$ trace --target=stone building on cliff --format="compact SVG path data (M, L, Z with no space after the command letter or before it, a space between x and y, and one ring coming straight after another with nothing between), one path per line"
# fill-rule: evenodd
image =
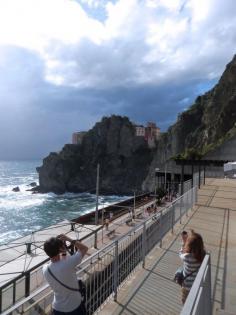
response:
M87 132L83 131L81 132L74 132L72 135L72 144L81 144L82 142L82 140L86 133Z
M157 125L153 122L148 122L146 127L142 125L135 125L136 131L136 136L141 137L142 137L147 141L149 148L154 148L156 145L156 140L158 140L159 139L161 134L160 132L160 128L156 126Z

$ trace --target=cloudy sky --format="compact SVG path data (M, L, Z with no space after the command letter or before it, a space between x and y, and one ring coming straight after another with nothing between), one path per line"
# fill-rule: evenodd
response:
M51 151L59 151L65 143L70 143L72 131L89 130L102 116L114 114L127 115L133 122L144 123L150 120L156 122L163 132L175 121L178 114L191 105L196 96L205 92L216 83L228 62L232 59L236 49L236 9L235 0L78 0L0 0L0 159L43 158Z

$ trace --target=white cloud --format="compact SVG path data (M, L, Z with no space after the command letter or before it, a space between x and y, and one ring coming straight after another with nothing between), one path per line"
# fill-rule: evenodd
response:
M84 37L88 38L92 41L97 42L100 37L102 26L100 22L90 19L82 9L80 5L74 1L66 0L0 0L0 44L4 45L15 45L38 51L42 53L51 41L58 41L65 45L73 43L77 43Z
M0 0L0 45L15 45L37 52L45 62L45 79L57 85L104 88L114 86L131 85L147 83L158 84L189 75L194 79L199 78L216 78L221 73L226 62L230 60L235 50L236 12L234 0L227 0L223 2L219 0L129 0L106 1L90 0L27 0ZM82 4L95 8L102 7L105 11L106 19L102 22L93 18L83 9Z

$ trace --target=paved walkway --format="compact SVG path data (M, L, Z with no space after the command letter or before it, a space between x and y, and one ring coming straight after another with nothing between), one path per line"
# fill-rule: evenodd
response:
M236 210L236 180L224 179L208 179L205 185L199 191L199 196L197 204L187 217L185 217L182 223L175 226L174 234L169 234L164 238L163 245L161 249L157 247L148 255L145 268L137 271L131 279L129 279L119 292L117 302L108 302L99 314L104 315L116 315L120 314L125 315L172 315L180 313L182 306L180 302L180 287L172 281L174 273L181 264L178 254L180 243L180 233L183 229L188 230L193 229L202 234L205 244L206 250L211 252L212 274L212 293L214 309L215 314L217 309L224 309L236 315Z

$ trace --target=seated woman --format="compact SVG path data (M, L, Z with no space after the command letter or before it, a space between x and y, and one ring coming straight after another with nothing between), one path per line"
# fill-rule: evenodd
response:
M180 254L180 258L182 259L183 263L183 274L185 278L182 288L181 287L182 293L182 303L184 304L191 288L198 272L205 255L205 251L203 241L201 235L192 231L188 236L184 245L183 251Z

